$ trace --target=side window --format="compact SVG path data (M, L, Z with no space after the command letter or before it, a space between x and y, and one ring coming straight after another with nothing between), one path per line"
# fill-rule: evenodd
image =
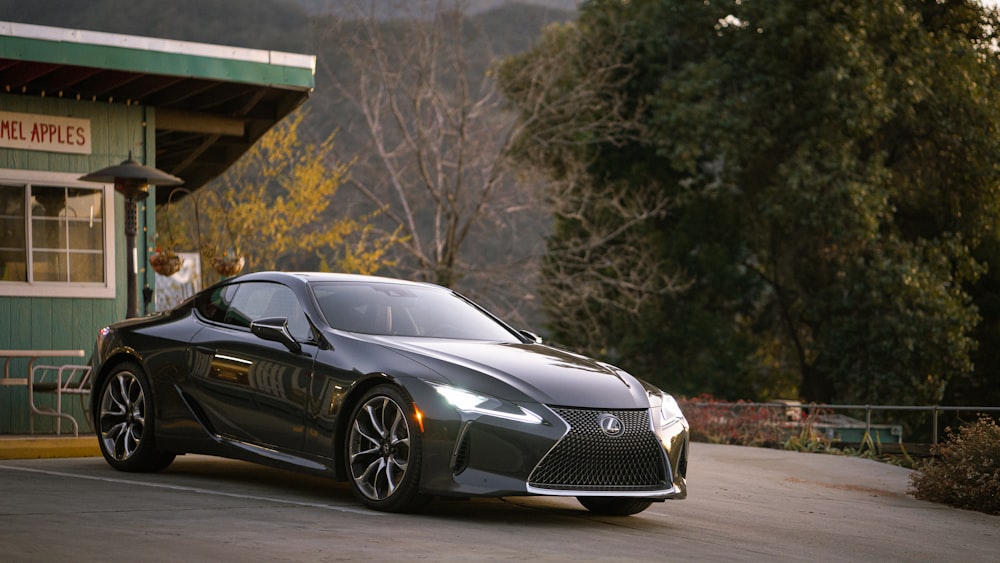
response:
M236 285L226 285L216 288L213 292L202 294L196 304L197 308L201 314L210 320L217 322L224 322L236 291Z
M297 340L307 340L310 335L309 324L295 295L291 289L281 284L262 282L246 282L237 285L238 289L227 310L224 323L248 328L251 322L259 319L278 317L286 318L290 332Z
M264 317L286 317L289 331L296 340L310 340L311 333L309 325L299 301L291 289L282 285L276 285L275 290L270 297L266 311Z
M250 283L238 284L238 289L228 309L224 323L249 328L251 322L259 318L263 318L267 303L267 299L273 291L272 284Z

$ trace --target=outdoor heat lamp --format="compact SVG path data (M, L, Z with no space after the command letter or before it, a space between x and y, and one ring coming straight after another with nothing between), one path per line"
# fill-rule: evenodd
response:
M128 159L117 165L104 168L81 177L79 180L106 184L113 183L115 191L121 193L125 199L125 229L127 252L126 260L127 278L127 318L138 317L137 262L136 236L138 232L138 202L144 200L148 195L149 185L162 186L174 186L183 184L183 180L161 170L143 165L132 158L130 151Z

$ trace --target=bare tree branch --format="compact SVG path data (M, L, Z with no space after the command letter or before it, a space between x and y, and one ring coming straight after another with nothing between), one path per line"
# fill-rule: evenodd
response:
M362 145L349 182L389 223L384 230L400 234L405 255L398 258L401 274L449 286L461 285L464 292L490 292L485 301L504 304L500 312L514 315L538 304L533 295L545 233L538 228L549 223L546 201L538 198L534 184L518 182L507 156L516 120L497 90L495 78L481 62L485 36L469 22L460 0L394 3L399 19L380 18L382 4L365 0L340 0L337 5L339 17L331 17L321 40L324 50L335 55L318 59L321 74L330 78L338 105L329 111L337 124Z

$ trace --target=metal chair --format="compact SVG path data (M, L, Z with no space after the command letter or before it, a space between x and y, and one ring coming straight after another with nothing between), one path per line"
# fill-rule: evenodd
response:
M75 436L79 437L79 426L72 414L62 412L62 395L76 395L80 397L81 404L88 426L92 430L89 413L86 400L91 391L91 365L68 364L66 365L36 365L32 367L30 383L28 387L29 403L32 415L29 422L31 434L34 433L34 414L58 417L56 434L61 435L62 419L68 419L72 424ZM35 393L56 394L56 408L36 405L34 397Z

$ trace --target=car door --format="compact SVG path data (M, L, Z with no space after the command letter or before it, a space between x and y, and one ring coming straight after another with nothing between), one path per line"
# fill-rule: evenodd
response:
M316 352L311 328L293 291L285 285L268 282L245 282L222 287L197 309L203 314L206 326L195 335L190 344L196 356L187 391L198 403L216 434L232 439L282 450L301 451L304 444L303 414ZM296 352L281 343L263 339L251 333L250 323L257 320L276 317L287 318L289 331L302 348Z

